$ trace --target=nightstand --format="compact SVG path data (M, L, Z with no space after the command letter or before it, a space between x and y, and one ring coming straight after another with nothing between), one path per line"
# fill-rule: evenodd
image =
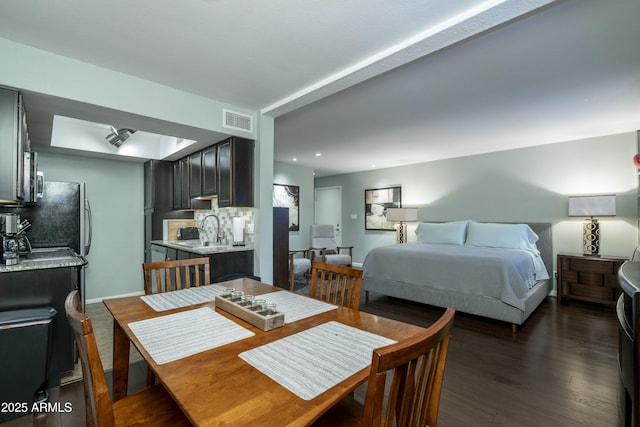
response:
M617 274L620 267L627 259L622 257L594 256L587 256L579 254L559 253L557 257L557 268L558 274L557 279L558 289L557 298L560 303L565 303L569 299L600 303L614 306L620 293L620 289L617 280Z

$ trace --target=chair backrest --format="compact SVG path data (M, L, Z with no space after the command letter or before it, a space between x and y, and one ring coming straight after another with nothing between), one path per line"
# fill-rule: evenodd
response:
M362 421L362 426L423 426L436 427L445 364L451 330L455 313L454 309L448 308L437 321L423 332L408 339L373 351L372 364L367 389ZM391 375L391 383L388 394L384 392L387 375Z
M65 310L78 347L83 374L86 411L86 425L91 427L115 426L113 409L108 386L104 372L90 318L85 315L82 311L78 290L73 290L67 297L65 301Z
M359 307L360 294L362 283L362 270L349 267L318 262L314 262L312 266L311 277L311 284L309 294L310 297L328 302L334 304L345 306L357 310Z
M208 257L190 259L150 262L143 263L144 285L145 295L164 292L195 286L205 285L210 283L210 265ZM199 271L202 266L203 274Z
M337 243L335 238L335 234L333 225L311 225L311 246L314 248L324 248L328 251L336 251L337 247Z

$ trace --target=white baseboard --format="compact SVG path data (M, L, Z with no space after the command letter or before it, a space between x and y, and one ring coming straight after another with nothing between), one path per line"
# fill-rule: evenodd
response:
M86 300L85 303L86 304L100 303L105 299L119 298L133 296L139 296L144 295L144 294L143 290L142 292L137 292L125 294L108 296L106 297L91 299Z

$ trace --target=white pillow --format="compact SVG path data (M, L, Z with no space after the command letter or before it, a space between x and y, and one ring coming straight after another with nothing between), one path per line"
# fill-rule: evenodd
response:
M423 243L442 244L464 245L468 221L453 221L455 222L437 223L420 223L415 231L418 241Z
M470 246L490 247L533 250L537 252L536 244L538 237L527 224L510 224L488 223L481 223L469 221L465 245Z

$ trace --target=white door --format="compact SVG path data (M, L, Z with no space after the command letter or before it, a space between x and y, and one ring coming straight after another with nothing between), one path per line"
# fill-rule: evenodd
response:
M342 242L341 239L341 220L342 216L341 201L341 187L329 187L325 188L315 188L315 211L314 224L332 224L334 227L337 245L340 246Z

